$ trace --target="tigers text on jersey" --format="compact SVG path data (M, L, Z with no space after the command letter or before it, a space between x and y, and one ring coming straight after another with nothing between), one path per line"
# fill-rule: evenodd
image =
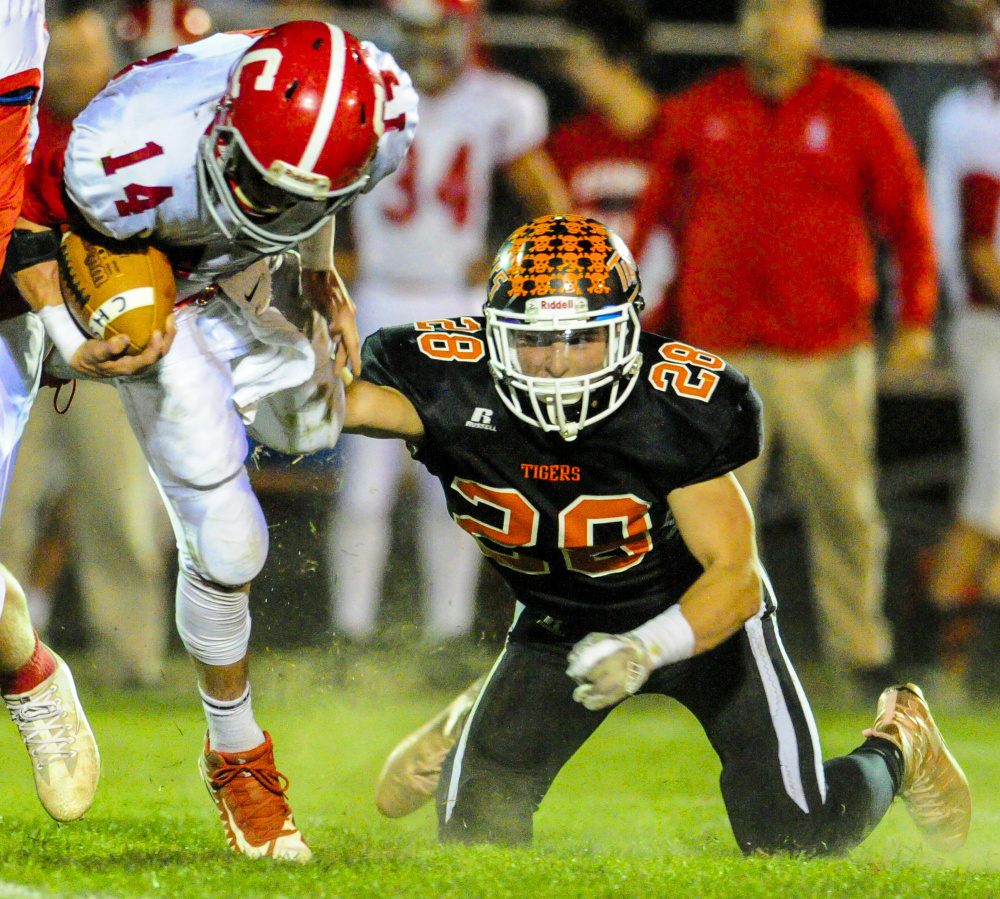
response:
M761 446L760 401L747 378L714 355L646 333L641 336L643 363L637 386L621 408L568 443L516 419L501 401L488 368L483 318L462 318L384 329L371 336L364 345L362 379L399 390L414 404L426 432L416 457L441 480L453 519L476 539L481 549L530 611L566 623L573 633L627 631L675 602L703 570L682 541L665 499L672 490L721 476L758 456Z
M452 290L466 287L468 267L482 255L485 243L492 177L496 169L509 163L543 143L547 133L547 105L537 87L503 73L471 68L440 96L421 96L419 128L405 163L374 193L358 198L351 211L361 279L379 282L389 281Z
M936 105L931 116L928 155L928 183L934 218L935 241L939 260L949 299L956 304L991 305L975 284L968 281L964 260L964 241L971 239L987 240L1000 253L1000 230L998 226L998 200L1000 196L1000 103L992 86L984 82L949 92Z

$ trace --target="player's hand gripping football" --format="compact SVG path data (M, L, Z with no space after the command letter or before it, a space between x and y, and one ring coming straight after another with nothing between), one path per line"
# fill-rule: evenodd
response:
M155 330L146 349L135 355L129 355L130 339L122 333L107 340L92 338L84 340L66 361L72 370L83 377L103 379L136 375L158 362L170 348L176 333L174 318L171 314L167 319L164 331ZM71 321L63 303L58 266L55 261L47 261L17 273L14 277L17 287L31 307L41 314L44 307L59 311L66 322Z
M618 703L639 690L646 682L653 667L649 651L640 639L630 634L591 633L577 643L569 653L567 674L578 683L572 698L590 710L600 710Z
M154 332L149 345L139 355L128 355L129 339L126 335L118 335L109 340L88 339L77 351L69 362L70 367L81 376L102 379L135 375L154 365L168 352L176 334L174 319L171 315L167 322L165 332Z
M355 318L357 309L336 269L321 271L306 269L302 273L304 293L312 308L318 312L327 323L331 340L336 348L333 360L335 375L341 377L349 384L353 376L360 375L360 342Z

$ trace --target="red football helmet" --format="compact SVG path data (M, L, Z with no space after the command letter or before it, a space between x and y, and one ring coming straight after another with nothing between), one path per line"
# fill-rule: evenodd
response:
M337 210L353 199L367 184L369 167L384 129L385 86L379 71L354 36L329 23L297 20L266 31L241 57L231 71L229 88L220 101L213 123L202 141L199 158L199 181L206 193L210 211L228 236L251 244L267 254L286 249L318 230ZM232 222L224 222L220 205Z
M439 93L452 83L476 56L476 38L480 9L480 0L387 0L388 9L403 31L402 39L395 49L395 54L400 63L407 71L420 92L430 94Z

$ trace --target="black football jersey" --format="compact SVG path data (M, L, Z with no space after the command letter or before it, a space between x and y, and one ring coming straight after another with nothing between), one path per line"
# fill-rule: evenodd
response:
M454 521L475 537L481 549L529 611L574 625L573 630L621 631L636 626L675 602L703 571L679 535L665 497L673 490L720 476L756 457L761 450L760 400L746 377L716 356L651 334L641 335L642 368L636 386L622 406L604 420L584 428L571 443L516 418L503 403L489 371L483 319L469 317L382 329L364 342L362 379L399 390L413 403L424 425L425 437L414 456L441 480Z

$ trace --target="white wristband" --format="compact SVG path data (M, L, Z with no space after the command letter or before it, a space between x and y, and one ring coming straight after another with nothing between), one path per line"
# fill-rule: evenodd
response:
M71 363L75 354L88 338L82 331L64 304L43 306L37 313L42 322L49 337L61 355L67 363Z
M678 603L661 613L628 633L639 639L648 651L653 668L657 668L693 657L696 640L693 631Z

